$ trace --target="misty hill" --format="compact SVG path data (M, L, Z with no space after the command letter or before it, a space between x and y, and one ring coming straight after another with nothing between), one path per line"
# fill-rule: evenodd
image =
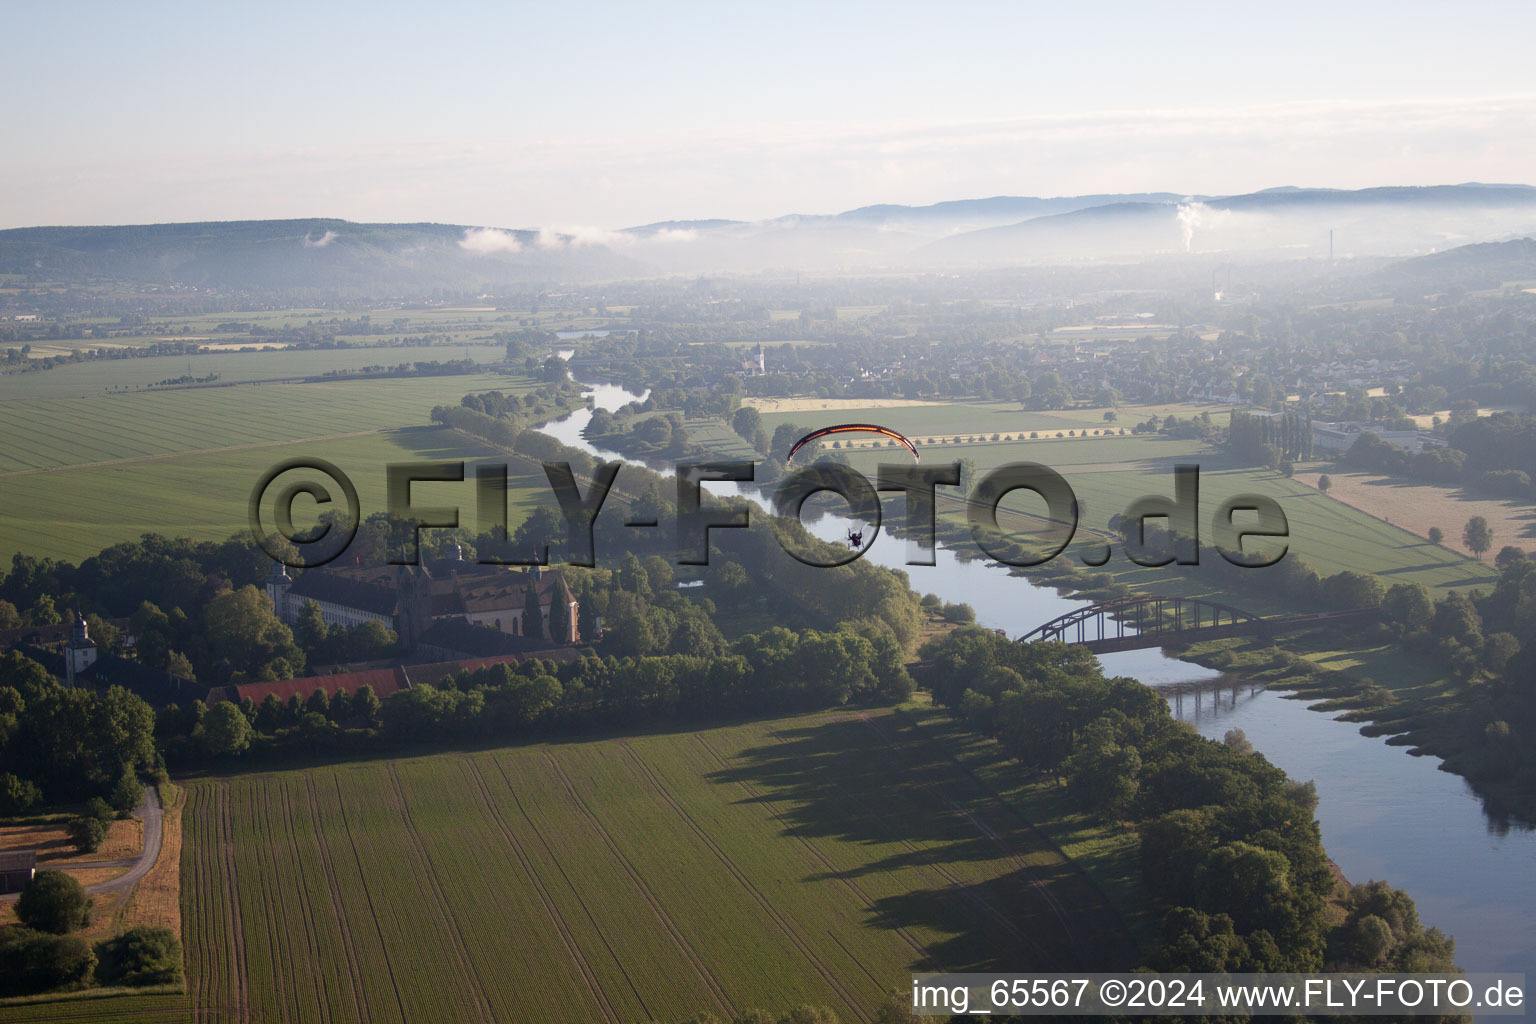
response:
M1504 241L1468 245L1403 261L1383 270L1379 276L1390 283L1438 286L1457 284L1474 289L1495 288L1509 282L1526 282L1536 280L1536 239L1527 237Z
M1361 190L1279 188L1244 195L1196 200L1113 203L950 236L924 246L915 256L915 262L980 265L1056 259L1133 258L1169 253L1204 252L1239 254L1273 254L1284 249L1295 255L1327 256L1331 230L1337 255L1403 255L1536 230L1536 189L1525 185L1466 185L1374 188Z
M1001 196L982 199L949 201L923 206L908 206L887 204L867 206L835 215L833 219L848 222L899 223L964 222L1001 224L1114 204L1131 203L1164 203L1182 201L1186 196L1174 193L1139 193L1135 194L1106 194L1048 198Z
M641 267L603 247L562 236L441 224L359 224L331 218L96 227L39 227L0 231L0 273L38 275L51 280L82 281L101 278L135 283L240 289L376 290L445 287L461 290L507 284L634 275Z
M732 220L675 220L626 229L624 233L638 244L629 252L644 263L664 272L703 272L721 270L757 270L767 268L823 270L903 266L927 243L956 234L1112 204L1175 202L1185 197L1178 193L1159 192L1055 197L1002 196L941 202L924 206L889 204L871 205L833 214L792 214L755 222Z
M1536 233L1536 189L1527 185L1467 185L1349 190L1282 188L1236 196L1193 198L1161 193L1043 198L1002 196L921 206L877 205L829 215L792 215L754 222L720 219L671 220L618 231L574 228L572 234L445 224L363 224L331 219L221 222L111 227L39 227L0 231L0 272L58 281L116 280L141 285L174 285L222 289L387 294L443 289L459 292L676 273L783 271L859 271L877 268L977 267L1103 259L1132 261L1172 254L1220 255L1222 259L1326 257L1332 231L1337 257L1415 255ZM1500 270L1510 279L1530 275Z

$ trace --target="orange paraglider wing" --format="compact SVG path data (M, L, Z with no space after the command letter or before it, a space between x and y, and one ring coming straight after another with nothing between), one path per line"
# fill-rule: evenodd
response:
M786 456L786 464L792 461L795 455L802 447L811 442L830 435L853 432L874 433L891 438L906 447L916 461L920 461L920 455L914 443L904 435L891 429L875 424L852 423L824 427L809 433L794 443Z

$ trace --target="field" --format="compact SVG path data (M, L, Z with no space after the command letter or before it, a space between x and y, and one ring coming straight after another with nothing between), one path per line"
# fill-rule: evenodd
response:
M85 397L146 388L161 381L185 376L206 377L217 373L220 384L324 375L332 371L357 371L368 366L394 366L402 363L461 360L468 356L480 363L504 360L505 348L499 345L415 345L399 347L225 352L188 357L164 356L102 360L60 366L50 370L0 375L0 402L37 397Z
M1463 527L1470 517L1481 515L1489 522L1494 540L1494 551L1507 544L1529 549L1536 548L1536 510L1530 503L1503 498L1476 497L1459 488L1358 472L1338 471L1330 467L1310 468L1301 475L1307 483L1315 484L1317 471L1327 472L1332 480L1329 496L1424 537L1432 526L1441 528L1445 535L1443 543L1449 549L1470 554L1462 540Z
M1116 424L1104 424L1100 414L1085 411L1026 413L1000 403L765 415L770 426L786 421L815 426L842 421L873 420L907 433L920 445L924 466L966 458L982 472L1010 462L1037 462L1063 475L1079 499L1084 529L1106 532L1109 519L1141 495L1172 495L1174 465L1193 464L1200 468L1200 530L1208 540L1211 518L1222 501L1242 493L1274 497L1286 514L1290 530L1289 550L1324 576L1346 570L1377 574L1386 582L1417 582L1443 593L1448 588L1489 585L1495 576L1490 566L1428 543L1423 537L1316 491L1314 474L1288 480L1274 471L1233 465L1223 452L1197 440L1175 440L1159 434L1057 437L1059 431L1119 427L1154 414L1190 416L1191 407L1121 408ZM1155 592L1196 594L1206 592L1192 573L1177 565L1157 570L1140 569L1117 555L1103 570L1138 588ZM861 446L844 450L855 467L872 477L879 462L906 458L898 448ZM1041 514L1045 504L1024 491L1004 499L1004 509ZM690 426L690 436L739 455L731 438ZM1262 572L1255 572L1252 611L1279 610L1262 594ZM939 511L964 517L965 506L957 499L942 499ZM1008 441L990 441L993 432L1017 437L1020 431L1041 433L1039 438ZM1443 528L1457 535L1470 510ZM968 439L962 443L927 443L957 436ZM1506 531L1499 543L1518 541ZM1047 427L1047 419L1058 419L1060 427Z
M219 541L247 528L247 503L253 487L265 469L290 456L316 456L333 462L356 483L363 516L385 510L385 467L392 462L461 459L508 463L508 457L445 428L421 427L190 454L110 465L71 468L4 479L0 499L0 552L22 551L32 555L82 559L115 542L134 539L147 532ZM509 462L509 525L514 529L535 501L554 502L544 475L522 461ZM456 504L461 510L461 525L477 530L472 466L466 470L466 483L429 483L413 487L412 496L418 504ZM304 501L295 503L295 522L302 525ZM264 521L271 526L270 509Z
M829 1006L845 1021L867 1020L885 992L904 987L910 970L1056 970L1129 964L1135 955L1120 920L1089 880L930 738L897 714L876 712L818 715L690 733L546 745L197 782L190 787L184 856L183 920L197 1020L458 1021L670 1021L702 1011L728 1016L754 1006L775 1010L806 1003Z
M465 393L497 389L507 392L526 390L525 380L491 375L462 376L172 390L68 399L46 398L0 401L0 434L10 439L0 457L0 478L71 465L107 463L176 454L328 437L428 423L433 406L457 403Z
M4 1024L192 1024L193 1018L187 1007L186 997L181 994L132 994L100 993L88 998L60 999L0 1006L0 1021Z
M493 333L535 324L542 328L566 332L624 327L623 316L632 307L609 307L607 316L591 316L575 311L502 310L486 306L407 308L396 307L340 314L334 309L283 309L174 315L143 334L112 333L123 326L116 317L81 317L62 325L71 336L59 338L40 336L30 342L32 357L67 354L74 350L141 347L163 341L200 343L210 348L271 347L283 345L267 333L312 326L334 333L339 342L353 346L371 346L386 342L419 340L422 334L447 335L452 345L489 344ZM199 367L208 355L196 355ZM388 324L381 335L377 327Z
M1037 412L1023 410L1017 402L978 401L887 404L879 400L792 399L775 402L790 403L762 409L765 427L770 434L780 423L789 422L812 428L839 422L877 422L919 439L942 436L985 437L1002 434L1090 429L1129 429L1153 415L1164 417L1172 413L1184 419L1207 411L1218 425L1225 423L1230 413L1230 406L1153 405L1120 407L1116 410L1097 408ZM1112 422L1105 421L1104 414L1112 411L1117 418Z
M428 424L433 405L454 404L471 391L525 392L537 384L523 377L488 374L106 393L95 376L100 369L133 370L159 359L65 367L43 373L0 378L0 433L12 440L0 454L0 558L18 550L40 557L83 558L114 542L133 539L146 532L221 540L247 526L246 500L261 473L284 457L313 456L333 461L357 482L365 515L384 509L384 470L389 462L437 459L505 459L486 446ZM516 526L536 489L543 496L548 489L542 475L530 476L526 465L512 465L510 525ZM338 354L305 352L228 357L277 375L280 363L305 357L306 370L318 372L309 357ZM472 486L426 485L419 493L454 500L472 516ZM93 392L71 393L56 389L63 381L94 385ZM20 386L33 380L53 385L28 395Z
M19 850L33 850L38 852L39 867L60 868L75 863L114 860L137 856L142 848L142 823L136 818L112 821L109 825L107 836L96 852L83 854L74 847L67 834L67 818L51 815L49 819L27 823L0 826L0 851Z

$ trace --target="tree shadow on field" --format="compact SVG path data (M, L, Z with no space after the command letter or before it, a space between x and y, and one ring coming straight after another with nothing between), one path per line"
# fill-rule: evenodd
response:
M947 971L1112 970L1131 967L1136 951L1118 915L1083 874L1002 801L950 758L949 753L898 715L856 714L776 729L770 742L737 752L729 766L707 776L713 784L740 784L748 793L737 802L769 804L784 834L811 844L824 870L809 872L804 881L837 879L867 903L866 925L921 936L929 958L915 954L915 965Z
M1441 568L1454 567L1459 565L1460 561L1438 561L1384 570L1378 570L1375 575L1384 576L1433 570Z

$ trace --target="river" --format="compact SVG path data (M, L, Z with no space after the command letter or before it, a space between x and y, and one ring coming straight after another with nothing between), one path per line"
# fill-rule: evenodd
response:
M1106 673L1133 676L1164 693L1179 715L1208 737L1219 739L1231 728L1241 728L1256 748L1294 779L1315 781L1319 795L1318 818L1326 851L1353 883L1380 878L1411 893L1426 926L1438 926L1456 938L1458 964L1472 972L1515 971L1536 974L1536 831L1512 830L1502 835L1490 827L1477 797L1460 777L1438 770L1438 759L1412 756L1378 738L1362 737L1357 727L1308 710L1305 703L1167 656L1155 649L1100 656ZM914 589L975 607L979 624L1017 636L1083 603L941 546L933 566L906 566L906 541L882 533L864 555L876 563L909 572ZM565 443L603 458L625 460L621 454L598 449L580 435L592 412L583 409L540 428ZM612 385L595 385L590 392L594 406L612 411L646 397ZM825 539L843 539L847 521L827 516L807 528ZM728 483L706 484L711 494L756 497Z

